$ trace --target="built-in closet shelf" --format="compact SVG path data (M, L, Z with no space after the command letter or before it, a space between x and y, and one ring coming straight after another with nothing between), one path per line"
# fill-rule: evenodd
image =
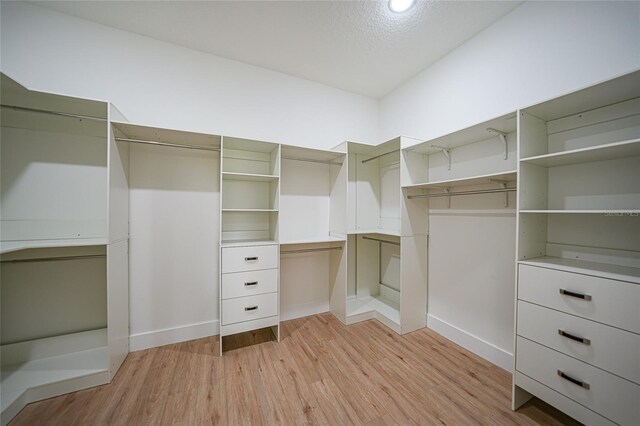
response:
M323 236L317 236L313 237L308 237L283 241L280 242L281 245L292 244L303 244L322 243L343 242L347 241L345 237Z
M601 214L613 216L636 215L640 215L640 210L616 210L610 209L612 210L520 210L520 214Z
M222 212L278 212L278 210L276 209L222 209Z
M246 173L226 172L222 172L223 179L228 180L248 181L259 182L269 182L278 180L278 176L274 175L252 174Z
M220 242L222 247L235 247L252 246L269 245L278 244L278 242L271 240L242 240L224 241Z
M400 237L402 233L398 230L389 230L377 228L372 228L370 229L361 229L348 231L349 236L350 235L375 234L383 235Z
M640 268L587 261L577 259L573 259L546 256L520 261L517 263L521 264L581 274L635 283L640 285Z
M640 139L629 140L590 147L553 153L525 158L519 161L523 162L548 167L552 167L617 159L640 156Z
M441 187L447 188L478 185L492 183L492 181L514 181L517 177L517 170L511 170L502 172L475 176L463 178L422 183L403 186L403 188L414 189L442 188Z
M13 241L4 241L0 243L0 253L6 253L35 248L47 248L70 247L78 247L87 246L104 245L108 244L106 238L93 238L89 239L65 239L43 240Z

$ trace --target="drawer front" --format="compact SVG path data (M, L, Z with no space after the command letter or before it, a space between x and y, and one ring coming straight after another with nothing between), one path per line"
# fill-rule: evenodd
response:
M246 272L223 274L221 282L222 295L222 299L227 299L276 292L278 291L278 269L263 270Z
M278 312L278 293L271 293L224 300L222 302L222 325L226 325L268 317L276 316Z
M222 249L222 273L242 272L266 269L274 269L278 267L278 245L265 245L263 246L229 247Z
M640 335L632 333L574 316L535 305L522 301L518 301L517 334L568 355L637 383L640 384Z
M526 265L519 265L518 294L518 299L530 302L637 333L640 333L640 285L579 274L554 270ZM585 299L579 297L585 295Z
M587 364L550 349L521 337L517 337L517 347L516 370L549 387L618 424L625 425L640 425L640 386ZM565 378L561 377L559 373L565 374ZM578 383L584 383L584 387Z

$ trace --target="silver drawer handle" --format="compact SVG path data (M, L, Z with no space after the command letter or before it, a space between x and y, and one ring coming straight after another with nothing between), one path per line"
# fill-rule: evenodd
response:
M257 310L258 308L258 307L256 304L255 306L247 307L244 308L245 311L250 311Z
M557 374L562 378L568 381L585 389L589 390L590 388L590 384L586 382L576 379L566 374L560 370L557 370Z
M245 259L244 257L245 261L257 261L258 259L258 257L245 257Z
M245 282L244 285L247 286L254 286L258 285L258 281L254 281L252 282Z
M578 293L570 291L564 289L560 289L559 291L561 295L563 295L580 299L582 299L586 301L590 301L592 300L592 296L590 295Z
M581 337L565 332L564 330L558 329L558 334L569 339L582 343L586 345L590 345L591 344L591 340L587 338Z

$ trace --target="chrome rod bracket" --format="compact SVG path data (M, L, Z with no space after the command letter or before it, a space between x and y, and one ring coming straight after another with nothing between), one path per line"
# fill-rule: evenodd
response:
M496 134L504 144L504 158L502 159L508 159L508 150L507 137L507 133L501 131L493 128L487 128L486 130L491 133Z

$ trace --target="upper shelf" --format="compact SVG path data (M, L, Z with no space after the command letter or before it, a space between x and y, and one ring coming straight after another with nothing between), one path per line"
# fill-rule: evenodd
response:
M133 142L163 145L172 145L177 147L194 148L199 148L213 150L219 150L221 145L221 137L217 135L199 133L170 129L153 127L124 122L111 121L113 126L116 138L121 139L127 142Z
M22 250L40 248L76 247L86 246L105 245L107 244L107 238L98 238L74 239L70 239L33 240L19 241L2 241L0 244L0 254L8 253Z
M443 187L448 188L478 185L491 183L493 181L514 181L517 177L517 170L511 170L511 171L489 174L474 176L465 178L437 181L403 186L403 188L414 189L418 189L439 188Z
M324 163L332 165L342 165L342 163L346 154L338 151L313 149L287 145L282 145L281 150L282 160L294 160L317 163Z
M372 228L370 229L361 229L348 231L349 236L350 235L375 234L383 235L400 237L401 235L400 230L392 230L377 228Z
M279 176L273 175L256 174L248 173L224 172L222 172L223 179L228 180L246 181L261 182L269 182L277 180Z
M552 167L616 159L640 156L640 139L634 139L625 141L567 151L529 157L519 160L523 162L548 167Z
M346 237L337 237L333 236L323 235L324 236L319 236L299 238L290 240L281 241L280 244L282 245L301 244L324 243L329 243L344 242Z

